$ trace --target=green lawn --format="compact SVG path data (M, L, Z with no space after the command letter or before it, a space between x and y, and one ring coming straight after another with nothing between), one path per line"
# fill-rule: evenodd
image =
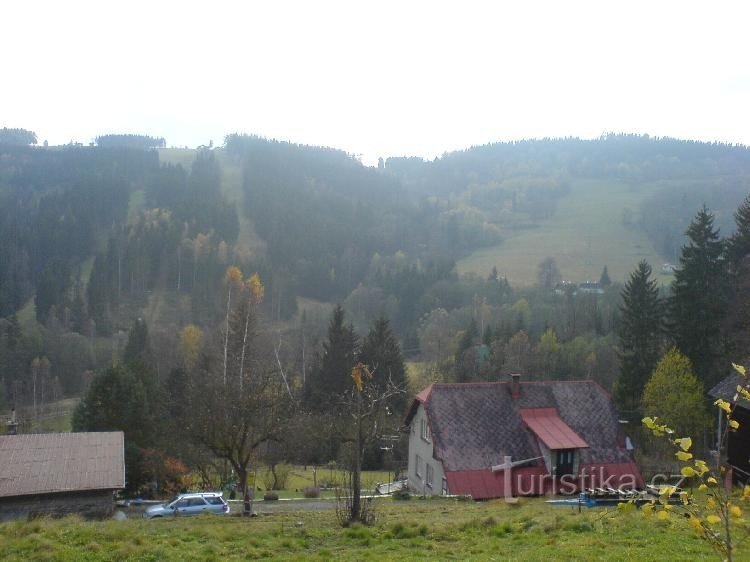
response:
M646 259L652 265L660 281L668 282L672 277L660 275L662 262L644 233L637 228L629 229L622 224L623 209L628 208L635 212L641 200L649 193L648 186L634 187L620 183L589 180L574 180L571 184L571 192L560 200L556 212L551 218L541 221L538 227L508 232L502 244L476 251L456 265L459 273L476 272L485 277L495 265L502 276L507 276L512 285L530 285L536 283L537 265L546 257L554 257L564 278L576 282L599 279L602 269L606 264L611 280L624 282L639 260Z
M203 516L191 519L138 520L95 522L83 522L77 519L21 521L0 525L0 559L8 561L47 560L73 561L94 560L235 560L239 559L320 560L683 560L718 559L708 547L689 530L684 520L677 518L664 522L645 517L639 512L626 514L611 510L585 510L581 513L569 508L549 507L540 500L528 500L515 507L500 501L478 503L446 499L398 501L383 499L376 502L377 522L371 527L340 528L332 511L281 513L253 518Z

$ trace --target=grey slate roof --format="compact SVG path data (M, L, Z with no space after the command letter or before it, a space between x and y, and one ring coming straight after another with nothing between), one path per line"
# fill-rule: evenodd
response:
M516 400L510 395L510 383L433 384L429 395L420 393L429 421L436 457L442 460L446 471L485 469L502 461L504 455L510 455L515 460L537 457L541 454L535 437L523 424L520 414L522 408L555 408L561 419L589 444L589 448L580 450L582 463L615 463L632 462L629 454L622 445L624 438L620 429L617 414L607 392L594 381L520 382L521 394Z
M88 490L121 489L125 486L124 463L124 432L92 432L88 433L68 433L5 435L0 436L0 497Z
M748 385L750 382L750 378L744 377L738 373L734 372L714 386L709 392L709 395L716 399L720 398L733 403L734 398L737 393L736 389L738 385ZM736 403L744 408L750 409L750 402L740 398Z

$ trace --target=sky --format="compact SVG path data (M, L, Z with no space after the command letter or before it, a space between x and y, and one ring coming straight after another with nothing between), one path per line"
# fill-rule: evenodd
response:
M88 142L105 133L135 133L166 137L168 146L220 145L228 132L243 132L297 142L341 148L371 164L380 156L416 155L431 158L448 151L501 140L570 136L593 138L609 131L750 144L750 35L746 31L750 7L741 2L597 1L442 2L349 0L344 2L238 1L57 1L3 2L0 41L0 125L35 130L41 143Z

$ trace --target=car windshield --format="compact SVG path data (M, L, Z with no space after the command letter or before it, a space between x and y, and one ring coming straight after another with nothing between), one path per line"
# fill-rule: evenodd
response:
M165 505L170 505L175 502L179 499L179 496L175 496L165 502Z

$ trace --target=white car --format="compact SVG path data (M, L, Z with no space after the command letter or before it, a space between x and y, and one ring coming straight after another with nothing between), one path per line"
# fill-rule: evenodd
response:
M230 508L223 498L221 493L191 493L181 494L166 503L155 505L148 508L144 511L143 517L148 519L169 516L184 516L199 515L203 513L211 513L225 515L230 512Z

